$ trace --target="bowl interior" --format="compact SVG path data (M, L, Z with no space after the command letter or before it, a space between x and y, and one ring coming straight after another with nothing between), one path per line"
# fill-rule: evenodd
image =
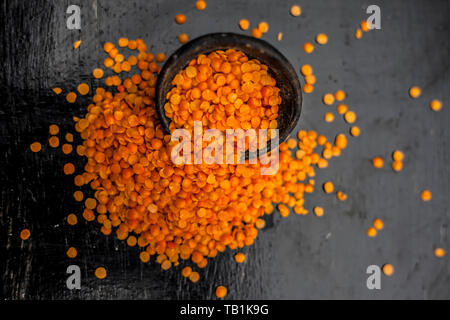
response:
M301 111L302 101L301 86L296 73L294 69L287 59L276 49L268 43L262 40L247 36L230 33L215 33L206 35L195 39L184 45L172 54L164 65L158 77L156 88L156 109L164 130L169 134L169 125L171 121L165 114L164 109L167 93L173 88L172 81L177 73L188 65L191 60L196 58L202 54L207 54L217 50L235 49L243 52L250 58L257 59L269 67L269 72L275 79L280 90L280 94L282 101L279 107L278 127L279 131L279 143L284 142L289 136L298 121ZM266 151L272 150L278 144L272 140Z

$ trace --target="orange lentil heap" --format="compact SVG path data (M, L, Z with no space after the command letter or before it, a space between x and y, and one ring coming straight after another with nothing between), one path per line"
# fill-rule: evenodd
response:
M164 107L166 115L171 119L173 124L172 128L180 128L193 129L194 121L202 121L204 129L214 128L224 131L229 128L238 129L276 129L279 106L281 100L275 79L268 74L268 67L262 64L257 59L250 60L244 53L230 49L226 51L217 51L207 55L202 55L190 62L188 67L177 74L172 82L174 86L167 96L168 101Z
M311 193L314 189L315 166L326 167L328 162L316 148L330 151L327 158L338 155L346 145L345 135L341 134L335 145L314 131L299 131L298 149L293 158L287 142L279 145L279 169L272 175L261 175L261 162L254 164L174 164L171 160L171 136L164 133L155 111L155 87L158 68L153 65L153 57L141 40L136 72L116 84L117 91L111 92L98 88L84 118L74 118L76 131L80 133L83 142L77 153L87 158L83 173L75 176L74 183L79 187L87 183L94 191L94 197L85 203L86 207L82 215L88 221L98 220L104 234L114 233L121 240L132 238L128 242L141 248L140 259L146 263L153 255L164 270L178 265L180 260L190 260L200 268L204 268L209 260L227 248L234 249L252 245L258 234L258 227L263 227L261 216L273 213L275 202L283 206L283 216L292 208L296 214L306 214L304 207L304 193ZM175 76L165 109L167 115L172 119L171 131L180 126L191 130L194 120L202 121L204 127L224 130L228 128L277 128L278 106L281 101L275 80L268 74L268 67L255 60L249 60L242 52L227 50L200 56ZM199 280L199 273L183 271L193 283Z

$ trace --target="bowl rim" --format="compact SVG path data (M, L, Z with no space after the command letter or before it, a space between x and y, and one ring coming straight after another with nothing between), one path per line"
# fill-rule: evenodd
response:
M209 33L198 37L186 43L173 52L164 64L158 75L155 90L155 104L156 112L164 131L168 134L170 134L169 126L171 121L165 114L164 110L164 106L167 100L166 97L167 92L163 92L162 85L166 78L174 75L169 74L171 68L181 56L192 55L197 56L211 52L211 49L207 48L203 49L203 46L206 40L218 42L217 46L214 50L219 50L234 49L229 45L220 46L220 41L225 39L230 42L234 41L239 44L245 44L246 47L251 47L259 49L272 58L278 60L280 64L287 72L295 94L294 103L295 108L292 121L286 126L282 133L279 128L279 136L278 143L286 141L299 121L302 108L303 97L301 84L296 71L287 58L276 48L265 40L259 39L246 35L229 32L220 32L218 33ZM265 152L275 149L279 145L272 142ZM253 58L258 59L258 57L254 57L246 52L244 48L236 49L242 51Z

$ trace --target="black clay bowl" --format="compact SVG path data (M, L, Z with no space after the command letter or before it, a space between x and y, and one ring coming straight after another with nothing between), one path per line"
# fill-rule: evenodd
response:
M158 79L156 86L156 109L160 120L165 131L169 133L169 125L171 121L165 114L164 109L167 94L173 86L172 81L176 74L187 66L191 60L196 58L202 54L207 54L217 50L235 49L243 52L250 58L257 59L269 67L269 72L275 79L281 95L282 102L279 108L278 126L279 132L279 143L283 142L287 139L299 120L302 103L301 86L296 73L289 61L275 48L265 41L251 37L232 33L214 33L202 36L191 41L181 47L171 55L161 70ZM268 150L274 149L277 145L273 140L269 145Z

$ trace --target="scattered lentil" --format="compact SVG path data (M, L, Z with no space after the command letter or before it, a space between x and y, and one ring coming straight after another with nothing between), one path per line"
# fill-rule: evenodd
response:
M78 202L81 202L83 200L84 196L83 192L78 190L76 191L75 191L73 195L75 200Z
M156 56L156 61L161 63L162 62L166 59L166 57L164 53L157 53Z
M326 34L321 33L316 36L316 42L321 45L324 45L328 42L328 38Z
M335 118L333 114L334 113L328 112L326 114L325 112L324 119L325 121L329 123L334 121L334 117Z
M103 70L99 68L95 68L93 71L93 74L94 78L98 79L102 78L104 74Z
M241 19L239 22L239 26L241 29L242 30L248 30L249 26L250 26L250 22L246 19Z
M268 23L263 21L258 24L258 29L262 34L263 32L263 34L268 32L269 28L269 27Z
M63 144L62 146L62 150L64 154L70 154L73 150L73 148L71 144Z
M343 115L347 112L348 108L347 105L343 104L339 104L337 107L337 111L338 113Z
M431 200L432 198L432 194L430 190L423 190L421 193L421 199L426 202Z
M332 182L328 181L329 182L325 182L323 186L324 191L329 194L330 192L331 194L334 190L334 186Z
M82 95L86 95L88 94L90 89L88 85L86 83L83 83L79 84L77 88L78 92Z
M304 77L305 78L305 82L308 84L314 85L316 82L316 76L313 74L311 74Z
M316 216L319 217L323 216L324 212L323 208L321 207L316 206L316 207L313 208L313 211Z
M224 298L227 294L227 288L223 286L218 286L216 289L216 296L221 299L222 298Z
M139 256L140 260L144 263L147 263L150 259L150 254L148 252L144 251L142 251Z
M74 214L72 213L67 216L67 223L72 226L77 224L77 216Z
M339 190L336 194L337 199L341 201L345 201L347 198L347 194L343 193L345 192L340 191Z
M308 42L306 42L303 46L304 51L309 54L313 52L314 50L314 45L312 43Z
M337 102L338 101L342 101L346 98L346 94L343 90L339 90L337 91L336 91L334 95Z
M384 160L380 157L375 157L372 159L372 163L375 168L382 168L384 165Z
M20 238L23 240L27 240L30 236L31 234L29 229L23 229L20 233Z
M314 90L314 86L312 84L308 83L306 83L303 87L303 91L306 93L312 93Z
M344 119L347 123L352 124L356 121L356 113L354 111L348 110L350 111L345 112L344 117Z
M306 64L301 67L301 72L303 76L307 76L312 74L313 73L313 69L312 68L309 64Z
M301 15L301 7L298 5L293 5L290 10L290 12L292 16L296 17Z
M103 267L97 267L95 271L95 275L98 279L102 279L106 278L107 274L107 272L105 268Z
M436 248L434 251L435 256L440 258L444 257L446 253L444 249L440 248Z
M350 132L352 136L357 137L360 135L360 128L358 126L354 126L350 128Z
M175 19L176 23L180 24L184 24L186 21L186 16L183 14L179 14L175 16Z
M382 230L384 228L384 224L382 220L380 219L375 219L373 223L373 226L378 230Z
M252 36L256 38L261 38L262 36L262 32L257 28L253 28L252 31Z
M77 256L77 252L76 248L72 247L70 247L67 251L66 253L68 257L72 259L76 257Z
M184 33L183 33L179 35L178 38L179 42L183 44L188 42L188 35Z
M73 134L70 133L66 133L65 138L67 142L73 142Z
M440 111L442 108L442 102L439 100L432 100L430 103L430 108L434 111Z
M48 141L49 141L49 145L53 148L57 148L59 145L59 138L56 136L51 136Z
M194 283L198 282L200 278L199 273L194 271L195 272L192 272L189 276L189 280Z
M237 253L234 257L234 258L237 263L243 263L245 261L246 257L244 253L238 252L240 253Z
M49 131L50 135L54 135L58 134L60 130L58 125L54 124L53 124L49 126Z
M200 11L205 9L206 7L206 2L203 0L199 0L196 2L196 6L197 10L201 10Z
M72 92L69 92L66 96L66 101L70 103L74 103L75 102L77 97L76 93Z
M421 89L419 87L415 86L414 86L409 89L409 95L413 98L418 98L421 94Z
M403 162L401 161L393 161L392 165L392 169L397 172L401 171L403 168Z
M334 95L330 93L326 93L323 97L323 99L322 99L324 104L328 105L332 105L333 104L335 100Z
M383 273L387 276L392 276L394 273L394 267L390 264L386 264L382 266Z
M373 227L371 227L367 229L367 235L370 237L375 237L377 234L377 229Z
M187 266L182 269L182 273L183 277L187 278L191 275L192 271L192 268L189 266Z
M362 31L366 32L370 31L370 26L368 22L366 21L368 20L365 20L360 23L360 27Z

